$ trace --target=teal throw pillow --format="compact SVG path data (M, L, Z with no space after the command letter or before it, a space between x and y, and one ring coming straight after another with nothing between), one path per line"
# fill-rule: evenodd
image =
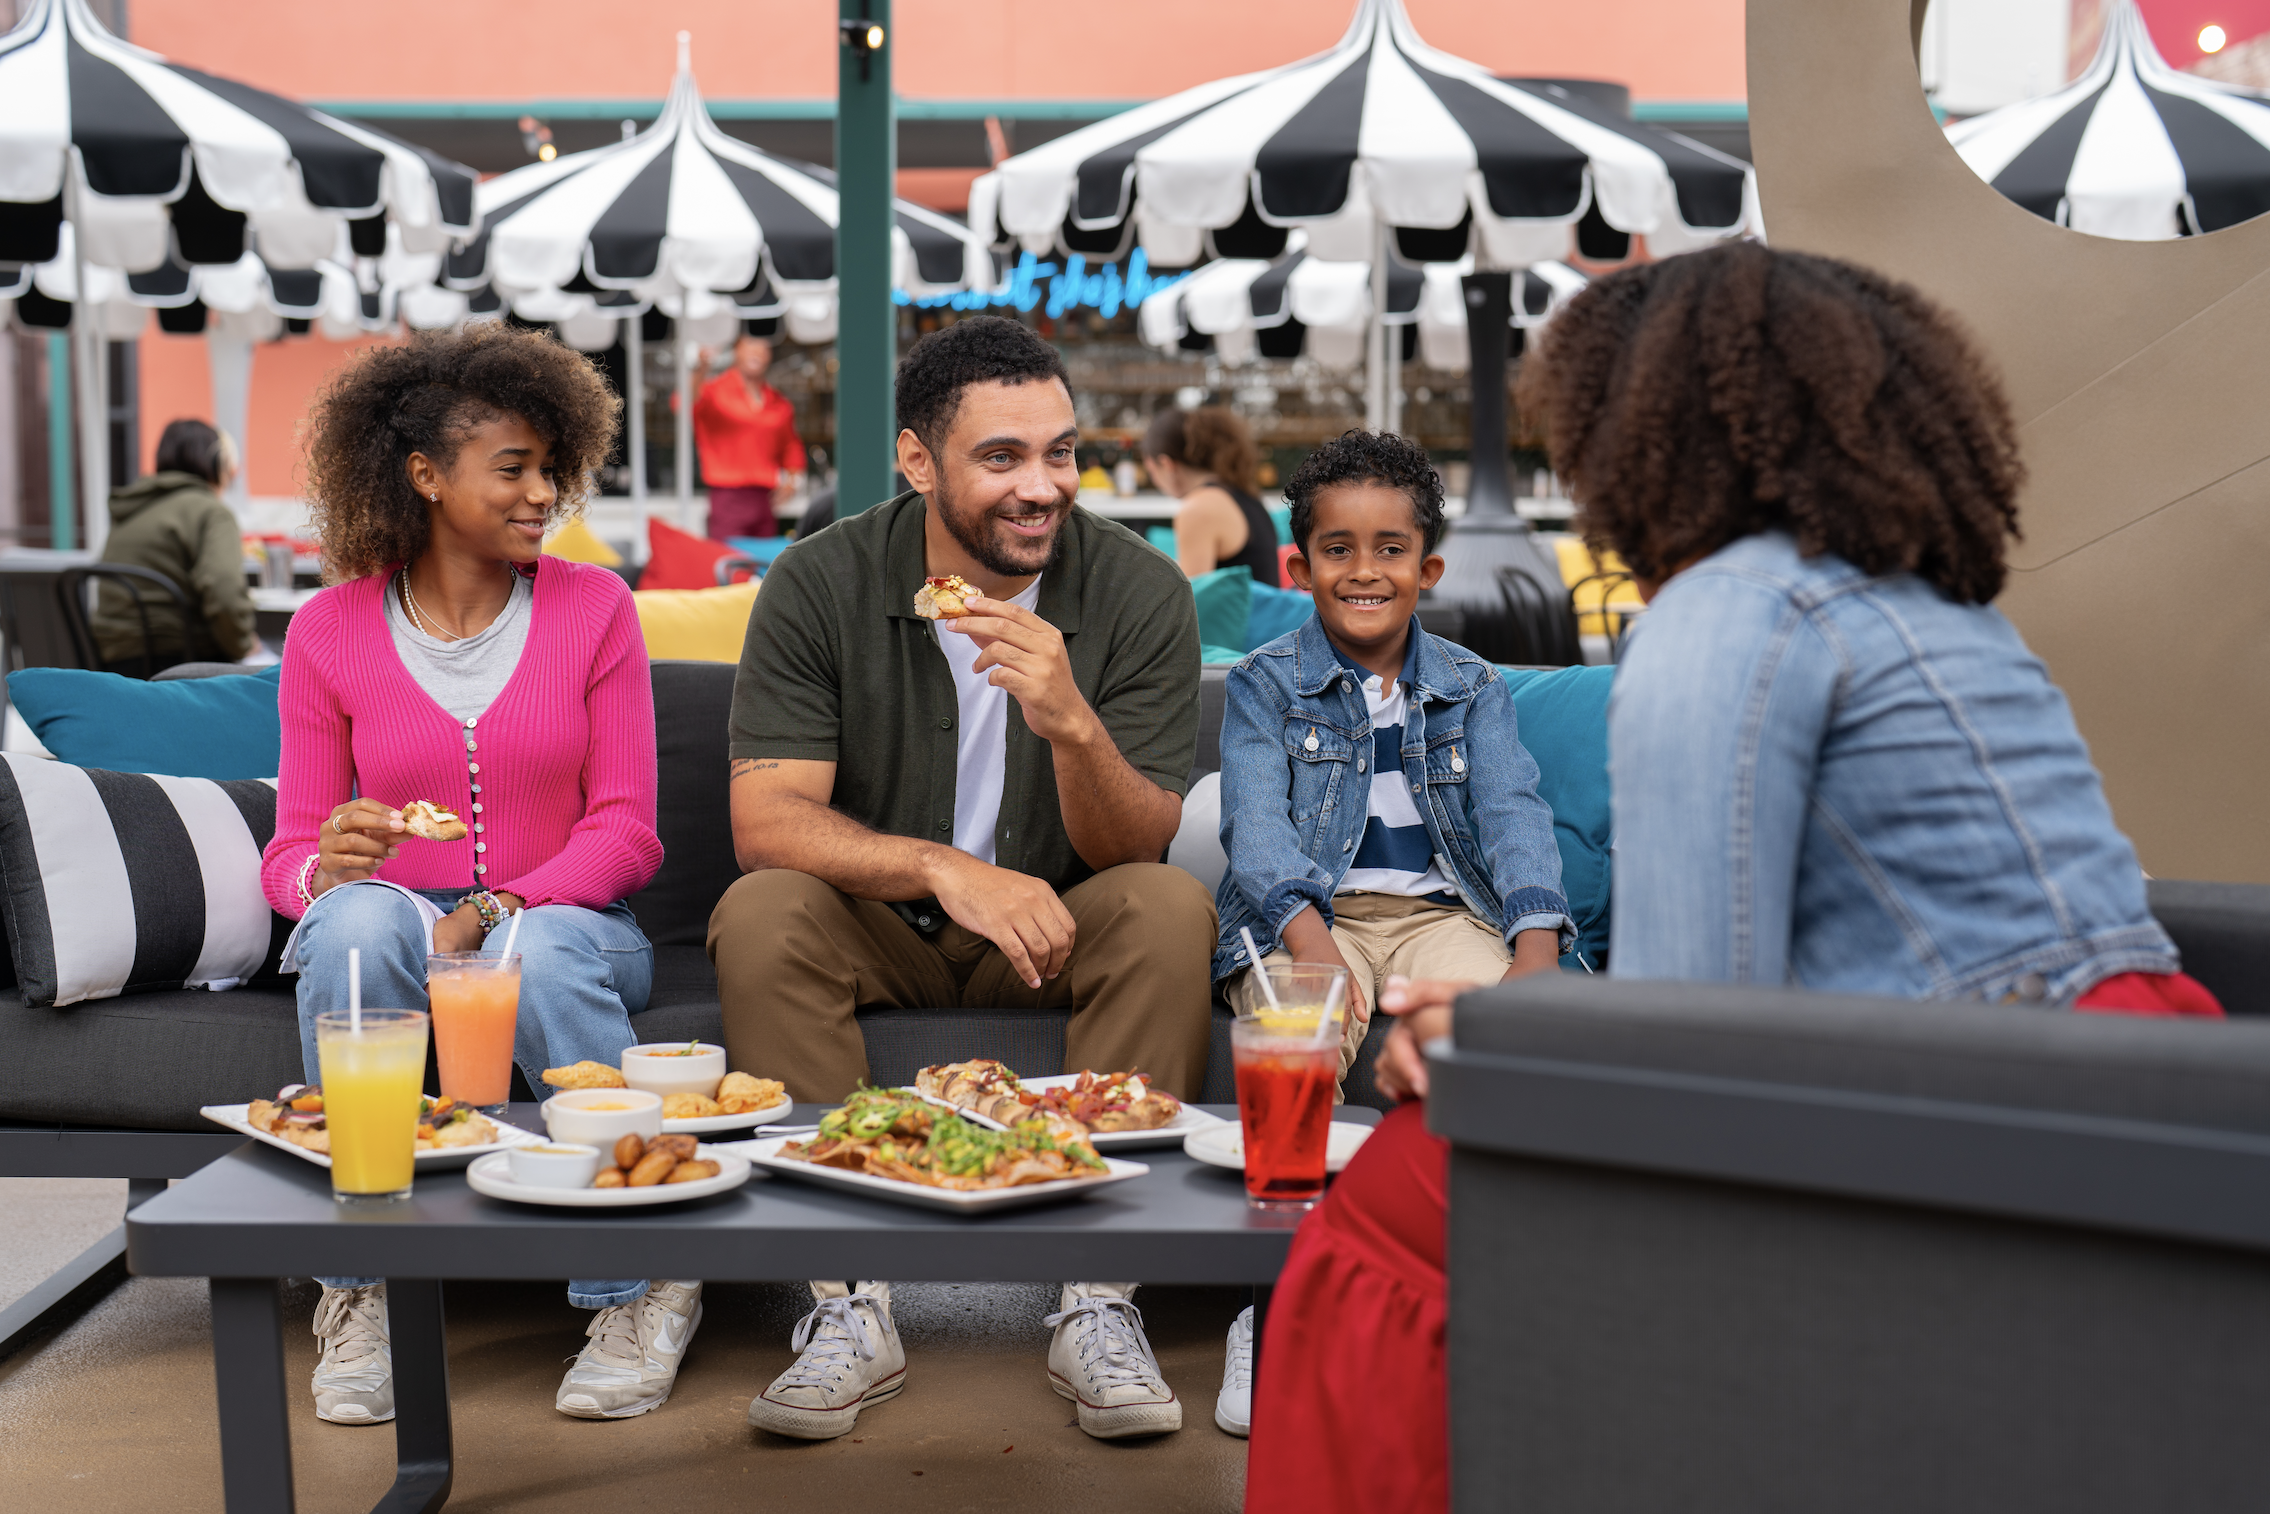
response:
M1252 589L1244 640L1239 644L1251 651L1299 628L1314 614L1313 600L1307 592L1256 584Z
M1206 644L1201 647L1202 663L1206 665L1233 665L1241 661L1247 653L1235 648Z
M1190 580L1196 603L1202 645L1210 647L1248 648L1248 618L1251 599L1258 592L1249 569L1242 565L1213 571Z
M1608 943L1611 903L1610 846L1613 828L1607 760L1606 709L1614 672L1613 666L1501 670L1515 705L1518 737L1540 768L1540 794L1554 812L1556 837L1562 861L1563 890L1580 933L1576 950L1594 970L1602 968ZM1564 968L1582 972L1583 966L1564 956Z
M111 673L34 667L7 675L6 694L47 751L65 763L82 768L218 780L274 778L280 765L279 663L256 673L148 682Z

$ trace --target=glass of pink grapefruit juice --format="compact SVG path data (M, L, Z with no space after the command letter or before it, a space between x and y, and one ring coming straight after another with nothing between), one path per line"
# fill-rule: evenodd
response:
M441 1094L474 1109L499 1117L510 1095L522 960L520 953L479 951L433 954L427 958L429 999Z

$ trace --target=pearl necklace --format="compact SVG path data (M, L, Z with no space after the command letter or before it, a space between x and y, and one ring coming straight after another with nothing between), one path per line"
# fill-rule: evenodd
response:
M414 627L432 639L454 642L466 639L463 635L436 628L427 616L421 614L411 586L409 569L405 568L400 575L401 593L405 609ZM507 566L508 577L516 575L516 570Z

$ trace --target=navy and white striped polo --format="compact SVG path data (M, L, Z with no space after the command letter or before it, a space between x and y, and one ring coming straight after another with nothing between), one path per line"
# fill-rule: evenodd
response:
M1424 898L1455 907L1464 903L1436 858L1403 770L1401 750L1409 689L1414 676L1420 632L1414 627L1403 669L1391 692L1382 692L1383 680L1334 647L1334 656L1359 679L1373 726L1372 752L1358 756L1366 757L1371 779L1365 828L1350 867L1339 887L1341 892L1365 892Z

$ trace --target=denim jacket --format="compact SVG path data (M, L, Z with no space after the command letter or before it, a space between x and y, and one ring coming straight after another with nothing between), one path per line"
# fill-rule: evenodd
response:
M1801 557L1791 536L1769 532L1732 543L1667 583L1629 641L1608 706L1617 877L1609 971L1636 978L1801 984L1814 989L1934 999L2066 1001L2119 972L2176 970L2176 949L2149 912L2136 853L2116 825L2065 698L1997 609L1953 602L1915 575L1871 577L1836 556Z
M1216 894L1222 930L1211 973L1218 980L1249 965L1239 928L1249 926L1264 957L1279 949L1284 923L1311 905L1331 924L1332 900L1360 845L1369 806L1373 725L1360 684L1335 655L1320 622L1316 618L1250 654L1228 674L1222 735L1221 840L1229 863ZM1472 911L1510 938L1525 929L1556 929L1565 952L1576 932L1564 897L1552 813L1537 794L1538 768L1518 739L1513 703L1494 665L1422 631L1414 618L1411 629L1417 645L1400 757L1436 858Z

